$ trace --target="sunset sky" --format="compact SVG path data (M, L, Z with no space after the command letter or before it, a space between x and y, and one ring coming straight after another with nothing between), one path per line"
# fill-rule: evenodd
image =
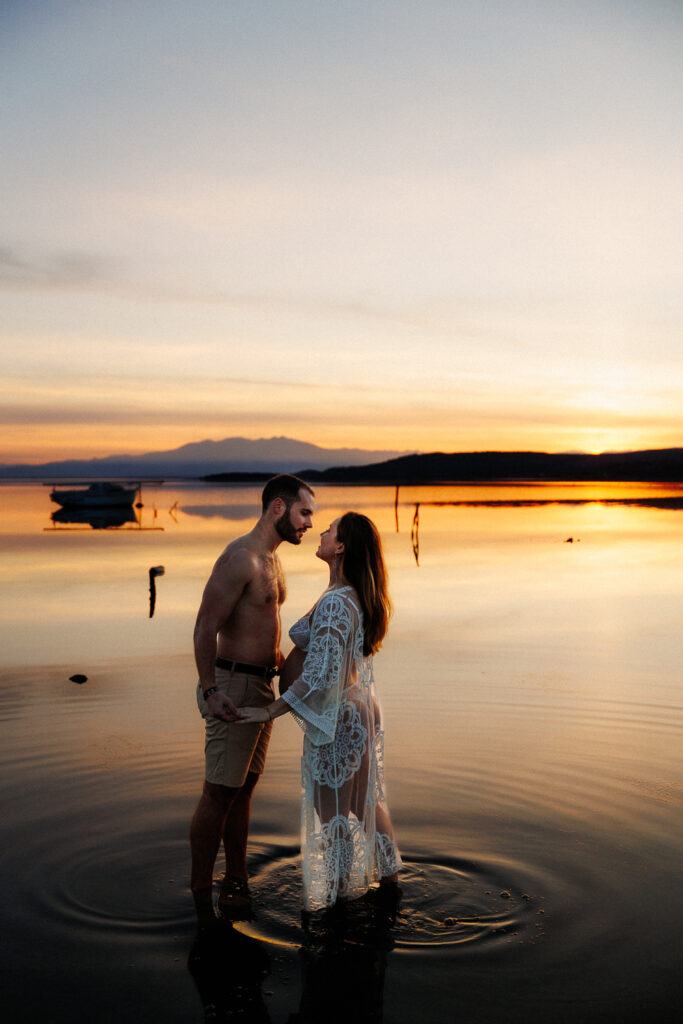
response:
M683 3L672 0L178 0L4 0L0 21L2 463L166 449L203 438L290 436L328 446L435 450L518 449L594 451L683 445Z

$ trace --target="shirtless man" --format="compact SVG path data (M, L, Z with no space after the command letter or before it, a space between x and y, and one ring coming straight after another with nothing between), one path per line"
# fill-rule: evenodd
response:
M251 916L247 877L246 852L252 792L264 767L272 723L237 725L240 705L265 706L275 699L272 680L283 660L280 650L280 607L285 597L285 581L276 550L282 541L298 545L312 524L313 490L296 476L280 475L269 480L262 493L262 516L249 533L231 542L216 562L205 589L193 633L198 676L197 701L206 725L205 757L206 769L204 788L192 820L190 837L192 857L191 885L200 926L214 919L212 900L213 869L222 838L225 850L226 873L217 902L222 916L232 920Z

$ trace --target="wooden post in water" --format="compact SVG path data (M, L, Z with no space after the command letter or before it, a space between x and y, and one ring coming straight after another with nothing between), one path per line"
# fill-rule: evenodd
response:
M419 567L419 514L420 504L416 503L411 532L411 542L417 566Z
M155 581L158 576L164 575L165 571L164 565L149 568L149 617L152 618L154 614L156 601L156 583Z

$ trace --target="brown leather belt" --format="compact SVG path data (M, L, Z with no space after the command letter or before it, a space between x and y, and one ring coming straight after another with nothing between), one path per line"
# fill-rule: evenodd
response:
M272 667L259 666L235 661L216 656L215 663L216 666L227 671L259 676L270 679L279 674L279 669Z

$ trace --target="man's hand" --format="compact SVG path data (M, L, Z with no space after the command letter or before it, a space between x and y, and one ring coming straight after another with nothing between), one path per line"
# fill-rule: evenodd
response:
M234 722L239 721L241 717L238 709L229 699L226 695L219 691L217 691L206 698L207 708L213 717L229 722Z

